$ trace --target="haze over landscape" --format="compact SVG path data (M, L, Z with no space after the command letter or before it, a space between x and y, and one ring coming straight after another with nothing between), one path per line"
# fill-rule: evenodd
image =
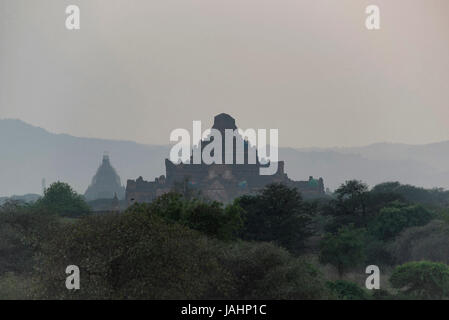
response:
M84 192L105 151L109 151L123 182L141 176L150 180L165 173L163 160L167 157L170 132L177 127L191 130L192 120L202 120L204 127L209 127L214 115L224 112L234 115L240 128L279 128L280 158L286 162L286 171L293 179L306 179L311 175L324 178L326 186L333 189L347 179L361 179L370 184L393 180L425 187L449 187L449 142L433 143L449 140L449 43L447 39L449 2L445 0L376 1L381 11L381 29L372 33L364 27L365 8L371 1L287 0L279 2L261 0L211 2L206 0L132 1L77 1L81 11L81 29L73 33L64 28L66 2L6 0L0 2L0 120L0 148L0 195L41 193L41 179L45 177L48 183L59 180L69 182L79 192Z
M297 305L290 311L285 300L300 301L303 314L304 300L449 300L449 0L163 0L0 0L0 300L145 300L145 312L162 313L164 318L263 317L282 319L276 312L296 313ZM193 146L190 164L177 163L176 153L187 161ZM251 144L257 144L259 161L254 161ZM238 301L262 301L253 305L232 303ZM243 129L231 139L227 130ZM270 299L282 302L281 309L271 304ZM311 312L322 311L312 304ZM149 300L170 300L163 304Z
M232 114L242 128L276 128L280 130L280 145L284 147L314 147L361 146L379 142L395 142L415 144L449 140L449 44L447 40L449 1L443 0L375 1L381 11L381 29L373 32L365 28L365 8L373 1L335 0L231 0L227 1L185 0L150 1L128 0L84 0L76 1L81 11L81 30L74 32L65 29L65 9L70 1L55 1L1 0L0 8L0 118L16 118L54 132L86 137L136 141L145 144L167 144L170 132L176 128L191 128L192 120L200 120L209 125L213 116L222 112Z
M109 151L112 164L117 170L125 186L127 179L134 179L141 176L149 181L165 173L164 159L168 157L169 146L140 144L130 141L123 141L75 137L67 134L53 134L41 128L35 127L18 120L5 119L0 121L0 148L3 152L0 158L0 167L7 170L0 170L0 196L22 195L28 193L41 193L41 181L44 177L48 184L59 180L70 183L79 193L84 193L101 161L103 151ZM385 181L395 181L429 188L436 187L449 188L449 141L445 142L423 145L390 144L382 143L362 147L342 148L280 148L280 159L285 161L286 171L290 178L301 180L307 179L310 175L324 178L325 186L333 190L347 179L360 179L372 186Z

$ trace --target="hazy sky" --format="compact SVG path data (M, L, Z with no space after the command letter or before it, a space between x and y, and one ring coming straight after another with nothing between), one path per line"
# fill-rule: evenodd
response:
M18 118L51 131L81 136L132 140L148 144L168 144L170 131L176 128L191 128L193 120L202 120L205 126L210 126L213 116L225 111L237 119L237 125L243 128L279 128L280 146L301 147L351 146L387 141L391 142L424 143L449 139L449 0L156 0L38 0L0 0L0 118ZM365 27L365 6L376 3L381 8L381 31L368 31ZM65 7L70 4L80 5L81 13L81 31L65 30Z

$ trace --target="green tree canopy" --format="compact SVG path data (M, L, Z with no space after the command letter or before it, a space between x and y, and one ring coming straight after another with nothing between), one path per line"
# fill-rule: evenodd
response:
M82 196L78 194L66 183L60 182L52 183L49 188L45 190L44 196L37 201L35 205L37 208L45 210L50 213L62 216L74 217L84 215L89 213L90 209Z
M225 206L218 202L210 202L193 198L189 199L178 193L174 192L170 192L159 197L150 204L136 204L127 211L143 211L150 215L156 215L168 222L177 223L201 232L206 235L222 240L233 240L238 236L243 224L241 216L243 210L236 204L232 204Z
M326 287L321 273L311 264L302 259L293 257L288 251L271 243L241 242L234 242L227 247L220 255L220 263L231 276L232 282L232 289L228 298L237 299L323 299L330 297L329 291Z
M9 272L24 274L28 274L32 271L34 253L41 247L43 239L50 236L58 225L55 217L47 214L43 214L37 210L28 205L17 202L8 202L0 206L0 258L0 275Z
M409 227L422 226L430 222L435 217L434 213L425 208L421 205L407 205L399 202L395 202L384 208L379 211L379 213L370 224L370 232L377 238L383 240L388 240L399 234L400 232Z
M441 299L449 296L449 266L445 264L426 261L421 261L419 262L410 262L396 267L393 272L389 280L393 287L401 290L402 293L409 297L421 299Z
M336 199L329 202L329 203L324 209L324 214L332 216L335 219L326 227L327 231L336 232L338 228L344 225L353 224L358 227L362 227L366 225L366 221L368 217L368 210L367 206L368 202L368 186L360 181L356 180L349 180L340 186L335 192Z
M449 264L449 229L447 223L436 219L423 226L408 228L395 237L394 242L389 245L388 248L396 264L402 264L411 261L420 261L422 260L438 262Z
M338 299L343 300L367 300L369 297L366 291L356 284L356 283L344 280L337 280L335 281L330 281L326 284L331 291L336 295Z
M38 287L37 298L64 299L70 298L81 299L274 299L319 299L328 297L328 291L320 274L313 266L293 256L285 250L269 243L225 242L208 238L199 232L190 229L177 223L169 223L159 216L150 214L145 210L139 210L135 207L132 212L87 217L70 224L63 225L53 236L45 242L38 256L36 274ZM82 276L82 290L70 293L64 286L65 272L66 265L78 265Z
M226 275L221 270L216 257L216 244L197 232L175 223L168 223L156 215L148 215L144 212L130 212L88 217L71 224L64 225L43 247L39 256L36 273L41 290L38 294L51 299L67 298L84 299L199 299L207 297L213 298L218 289L222 294L228 289ZM82 289L71 293L64 287L65 269L69 265L77 265L82 275Z
M372 193L384 193L395 194L399 195L406 201L412 203L418 203L438 207L447 207L449 204L449 191L446 191L440 188L426 189L410 185L404 185L397 182L386 182L377 185L372 189Z
M304 241L310 234L310 230L311 216L314 208L303 201L301 196L296 188L290 188L282 184L270 184L263 189L259 194L242 196L235 201L244 211L244 226L242 234L243 239L247 240L264 241L273 241L283 247L295 252L301 249Z
M358 209L362 209L363 204L362 200L364 195L368 192L368 186L364 183L360 181L356 180L348 180L338 188L335 191L338 200L351 200L352 207L347 206L353 213Z
M339 274L341 276L349 269L356 266L364 260L364 249L365 229L356 229L353 225L349 225L340 228L336 234L326 234L320 243L320 254L319 258L320 262L325 264L328 263L336 267Z

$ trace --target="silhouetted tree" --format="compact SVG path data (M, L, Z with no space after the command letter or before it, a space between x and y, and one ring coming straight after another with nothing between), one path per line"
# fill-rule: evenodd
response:
M312 207L305 203L296 188L290 188L282 184L271 184L267 186L256 195L248 195L238 198L235 203L244 209L244 227L242 231L242 238L247 240L266 241L272 241L294 252L301 250L304 241L311 233L310 228L312 211Z
M163 218L167 222L177 223L201 232L206 235L222 240L232 240L236 238L240 232L243 224L241 216L243 210L236 204L232 204L225 206L218 202L212 202L196 199L186 199L182 194L171 192L163 195L154 200L151 204L137 204L127 210L130 211L144 211L149 215L156 215Z
M422 261L418 262L409 262L395 268L389 280L393 287L401 290L403 294L412 298L425 299L442 299L449 296L449 266L445 264L426 261Z
M434 213L425 208L421 205L407 205L399 202L395 202L381 209L379 213L372 221L369 227L369 231L378 239L383 240L388 240L396 236L403 230L409 227L422 226L430 222L435 217Z
M349 269L354 267L364 260L364 244L365 230L355 228L351 225L340 228L336 234L330 234L325 235L320 244L320 254L319 258L320 262L325 264L328 263L336 267L340 277Z
M409 185L403 185L398 182L386 182L377 185L372 189L372 193L384 193L395 194L401 196L404 201L412 203L417 203L434 207L445 207L449 206L449 191L446 191L440 188L426 189Z
M82 196L78 194L67 183L57 182L52 184L45 192L44 196L37 201L35 205L39 209L48 211L48 212L62 216L74 217L84 215L89 213L90 209Z
M321 274L314 266L303 259L294 257L287 250L278 247L271 243L243 242L234 242L227 247L219 256L219 260L225 271L229 273L231 278L232 288L227 298L236 299L323 299L330 297Z
M166 222L160 217L154 215L150 216L143 212L136 211L127 213L92 216L64 226L45 245L39 256L36 273L40 288L39 297L54 299L197 299L209 297L214 298L213 294L220 285L222 294L226 293L227 280L217 261L216 244L197 232L180 225ZM64 271L67 265L77 265L82 275L82 289L71 293L63 286L65 276Z
M335 294L338 299L343 300L368 300L369 296L366 291L356 284L356 283L344 280L337 280L335 281L330 281L326 284L331 291Z

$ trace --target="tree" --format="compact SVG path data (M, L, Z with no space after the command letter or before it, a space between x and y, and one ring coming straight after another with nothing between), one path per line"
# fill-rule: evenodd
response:
M35 298L56 299L320 299L328 297L328 292L321 275L311 264L294 257L284 249L268 243L249 243L241 241L225 242L209 238L198 232L176 223L171 223L156 215L150 215L144 210L139 210L135 207L133 211L119 214L114 213L98 216L90 216L62 226L54 234L52 238L46 240L36 259L36 277L38 288ZM82 289L74 292L68 291L63 284L66 276L64 271L67 265L77 265L82 275Z
M231 240L236 239L241 229L243 224L241 216L243 210L236 204L231 204L224 207L221 203L215 201L211 202L197 199L188 199L179 193L171 192L158 197L150 204L136 204L127 210L130 212L143 210L149 215L156 215L168 222L181 224L191 229L199 231L206 235L222 240Z
M422 299L441 299L449 296L449 266L445 264L426 261L421 261L419 262L409 262L395 268L389 280L393 287L398 289L407 296Z
M367 300L368 296L367 292L355 283L349 281L341 280L337 280L335 281L331 281L327 282L327 287L336 295L338 299L343 300Z
M422 188L409 185L403 185L398 182L387 182L376 185L372 190L372 193L387 193L400 195L405 201L412 203L418 203L435 207L447 207L449 204L449 192L439 188L427 189Z
M348 217L353 220L352 222L359 226L363 225L363 223L366 217L367 210L366 206L368 190L368 186L360 181L354 180L350 180L341 185L335 192L337 199L337 215Z
M353 224L358 227L364 227L367 225L367 221L369 217L368 202L369 197L368 186L360 181L354 180L349 180L340 186L335 192L336 199L329 202L327 206L324 209L324 214L332 216L333 220L330 224L325 227L328 232L335 232L342 226L350 224Z
M53 215L43 214L36 210L32 206L22 203L13 201L9 201L0 206L0 299L21 299L32 298L32 294L36 289L33 280L33 266L36 264L34 258L41 248L45 240L50 238L58 228L59 222Z
M420 261L422 260L438 262L449 264L449 247L448 226L444 221L438 220L434 220L423 226L407 228L397 236L392 244L388 246L392 257L395 257L395 264L402 264L411 261Z
M320 254L319 258L320 262L325 264L328 263L336 267L340 277L350 268L355 266L364 260L364 247L365 229L356 229L353 225L349 225L340 228L336 234L326 234L320 243Z
M293 257L288 251L271 243L241 242L235 242L226 247L219 256L220 263L224 269L230 276L232 286L228 296L222 297L229 299L237 299L241 300L252 299L324 299L330 296L321 274L314 266L302 259Z
M388 240L396 236L403 230L409 227L422 226L430 222L435 217L434 213L419 205L407 205L399 202L395 202L380 210L379 214L372 221L369 230L377 239L384 240Z
M239 205L244 211L244 227L242 232L242 236L244 240L267 241L273 241L287 249L296 252L302 248L304 240L311 234L310 230L311 216L313 208L305 203L296 188L290 188L282 184L271 184L267 186L256 195L248 195L238 198L235 203Z
M389 245L382 240L378 239L371 234L367 233L365 240L365 245L364 250L366 266L367 265L374 263L379 266L390 266L395 264L395 256L391 254L391 252L389 249Z
M221 240L231 240L237 237L243 223L241 217L241 208L235 204L228 205L224 209L221 203L215 202L210 203L200 202L189 208L186 219L186 226L194 230L197 230L209 236L217 238Z
M34 253L39 250L44 239L50 237L59 224L53 216L47 214L43 214L29 205L23 204L16 202L7 202L0 206L0 258L0 275L10 272L18 274L30 274L32 270Z
M351 180L344 183L335 191L336 199L331 201L323 209L324 214L332 217L331 222L325 227L327 232L335 232L340 227L344 225L353 224L357 227L367 228L374 223L379 222L378 216L382 209L386 207L393 207L397 208L399 203L405 204L410 202L406 198L405 193L398 191L401 185L398 183L388 183L377 185L369 192L367 185L359 181ZM414 209L425 210L421 207L414 207ZM417 203L415 200L410 203ZM377 222L372 221L377 219Z
M359 214L364 215L366 212L366 196L368 192L368 186L360 181L354 180L349 180L340 186L335 192L338 201L345 213L350 215L354 215Z
M396 181L397 182L386 182L378 184L372 188L372 192L379 193L396 193L401 186L401 184L400 183Z
M203 235L176 223L168 223L156 215L149 215L144 211L130 212L87 217L61 227L44 245L37 259L36 274L41 289L37 298L56 299L191 299L217 298L216 294L224 295L229 285L229 281L218 263L218 253L216 240L209 240ZM63 286L66 275L64 271L69 264L78 266L82 275L82 289L71 293Z
M35 205L37 208L45 210L50 213L62 216L75 217L88 214L91 210L81 195L77 194L67 183L57 182L52 184L45 192L43 197L38 200Z

